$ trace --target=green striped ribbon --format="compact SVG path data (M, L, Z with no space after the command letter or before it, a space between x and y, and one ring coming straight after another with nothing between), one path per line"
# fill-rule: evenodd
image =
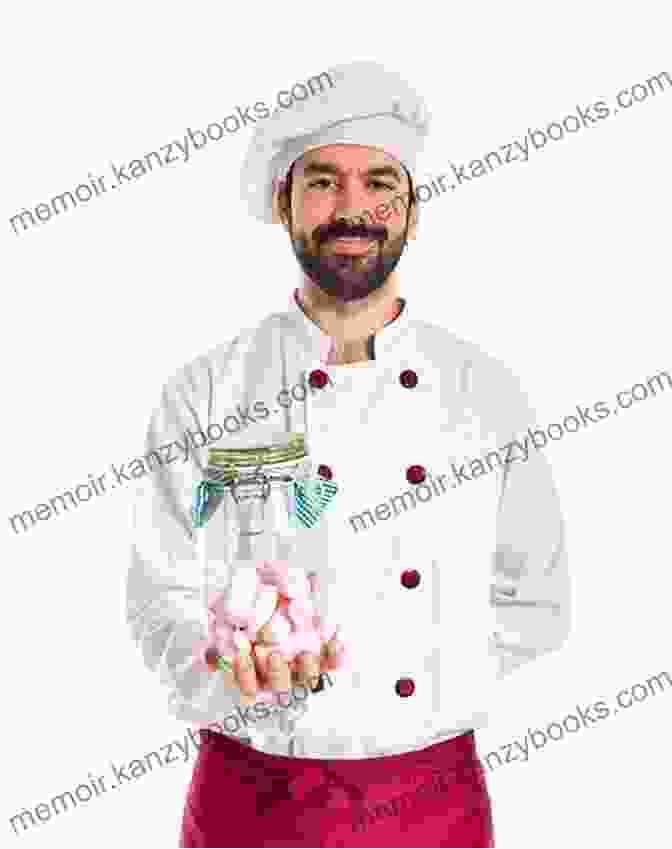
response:
M196 484L192 504L192 523L194 528L203 528L213 513L218 501L212 497L222 495L226 492L227 486L225 482L206 479Z
M295 480L293 484L294 508L289 517L290 526L295 528L314 527L317 523L321 515L329 504L338 490L337 486L333 481L317 477L317 479Z

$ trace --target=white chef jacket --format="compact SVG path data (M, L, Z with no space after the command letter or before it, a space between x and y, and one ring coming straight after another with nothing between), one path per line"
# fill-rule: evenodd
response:
M304 434L313 465L328 465L339 491L315 527L297 532L292 562L318 574L317 608L325 620L337 626L350 651L347 669L329 673L333 683L295 709L261 720L235 736L268 753L311 758L363 758L417 750L485 725L497 680L513 669L562 645L569 632L569 587L562 516L546 458L528 443L529 455L506 446L537 423L516 378L496 360L443 328L411 317L405 300L400 315L372 338L373 360L354 365L325 365L322 359L329 338L302 310L295 297L287 312L275 313L184 367L167 383L150 423L145 455L218 422L232 432L243 411L255 420L244 425L251 445L265 446L279 430ZM207 466L207 447L196 449L191 443L187 461L166 462L141 480L133 506L133 551L127 586L127 619L145 662L167 688L171 713L201 728L232 714L240 702L239 692L225 687L220 675L193 666L193 643L205 637L199 570L190 513L193 489ZM432 486L421 487L407 482L408 467L422 465ZM330 378L325 388L312 388L310 375L318 369ZM401 574L410 570L420 573L418 586L402 585ZM288 401L293 387L306 387L306 401ZM412 696L398 695L401 678L413 681ZM417 378L416 386L405 386L399 376L410 369ZM230 577L223 562L216 577L222 589ZM209 447L227 447L228 434ZM480 475L472 463L480 458Z

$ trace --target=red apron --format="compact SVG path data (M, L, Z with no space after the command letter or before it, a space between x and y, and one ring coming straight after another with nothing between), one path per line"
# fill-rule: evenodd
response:
M363 759L317 759L284 757L259 752L219 733L201 730L201 743L185 805L180 847L494 847L491 811L484 770L476 752L473 731L410 753Z

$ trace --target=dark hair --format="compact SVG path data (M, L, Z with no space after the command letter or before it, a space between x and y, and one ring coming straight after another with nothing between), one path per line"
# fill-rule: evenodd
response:
M284 206L286 211L291 212L291 201L293 172L294 166L298 160L294 160L291 165L285 179L285 186L283 191L280 195L281 206ZM409 211L416 201L415 193L411 176L406 167L402 163L402 167L407 176L409 184L409 203L408 207Z

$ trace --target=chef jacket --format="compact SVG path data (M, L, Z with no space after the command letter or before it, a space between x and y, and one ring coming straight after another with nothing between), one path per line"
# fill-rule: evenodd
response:
M204 477L208 447L226 447L237 421L253 447L273 443L278 430L304 434L312 464L337 484L338 492L315 526L297 532L291 562L318 575L315 603L324 620L336 625L349 650L347 667L329 674L332 683L302 702L231 734L268 753L311 758L362 758L413 751L486 725L497 681L524 663L561 646L569 632L569 589L563 517L546 458L528 442L529 455L515 447L537 423L516 377L497 360L447 330L411 316L406 300L398 317L372 337L368 362L336 366L324 362L330 338L304 313L295 296L287 312L277 312L183 367L166 385L150 422L145 456L161 455L160 447L185 439L187 432L219 435L223 422L226 433L206 447L198 436L191 440L187 461L164 462L140 480L133 506L133 549L127 584L127 620L145 661L166 687L171 714L201 728L235 714L241 703L239 691L225 687L222 677L193 662L193 645L206 637L191 506L194 485ZM214 570L220 590L231 578L222 558Z

